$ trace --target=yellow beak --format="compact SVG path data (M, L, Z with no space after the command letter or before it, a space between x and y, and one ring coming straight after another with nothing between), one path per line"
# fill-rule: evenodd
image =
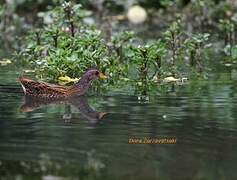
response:
M102 73L100 71L99 76L99 78L102 79L107 79L108 77Z

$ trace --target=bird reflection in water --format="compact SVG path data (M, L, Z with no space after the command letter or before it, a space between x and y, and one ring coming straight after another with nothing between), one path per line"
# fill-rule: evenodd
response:
M63 118L65 121L66 122L70 122L71 116L71 105L79 109L80 113L91 123L96 123L101 119L103 118L105 114L108 114L105 112L99 112L93 109L88 103L87 97L85 96L75 96L65 100L63 99L44 99L25 95L24 98L24 103L21 107L20 110L23 112L31 112L37 109L47 106L51 104L66 104L65 113L63 117Z

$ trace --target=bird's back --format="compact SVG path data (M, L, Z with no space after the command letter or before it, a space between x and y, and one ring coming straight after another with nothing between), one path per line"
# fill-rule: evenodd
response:
M39 81L36 81L28 78L22 77L20 77L19 80L22 86L24 93L27 95L42 97L47 98L62 98L67 97L69 87L66 87L58 85L51 84Z

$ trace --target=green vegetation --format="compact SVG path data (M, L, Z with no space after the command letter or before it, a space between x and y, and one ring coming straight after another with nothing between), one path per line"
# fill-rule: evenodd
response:
M120 12L124 12L130 6L125 3L122 4L116 1L105 1L95 10L90 11L90 8L96 6L92 2L86 1L82 1L83 6L72 1L67 2L55 1L49 3L42 1L36 3L36 7L40 7L43 11L37 13L37 21L31 24L27 27L28 31L21 32L25 28L19 28L18 33L21 38L12 40L10 35L8 41L17 52L15 57L16 61L25 63L27 67L34 70L37 77L44 80L57 82L61 79L67 79L72 82L74 78L79 78L85 70L92 67L96 67L111 77L106 84L112 86L126 83L131 85L142 94L146 94L150 87L157 83L170 82L176 82L184 78L192 78L207 77L211 62L210 54L220 55L224 56L222 63L235 64L237 57L237 24L235 11L237 7L231 6L229 2L204 0L190 1L181 1L163 0L158 3L153 8L149 2L136 0L135 4L140 4L147 9L148 17L147 24L149 20L156 24L156 19L159 19L159 24L161 28L157 31L158 37L144 41L141 37L139 32L124 31L114 28L113 23L120 23L116 15L110 14L107 11L116 9ZM21 18L18 15L23 5L31 2L23 1L19 4L7 4L0 7L0 15L4 21L0 25L0 27L3 33L9 34L9 25L14 26L16 30L17 24L23 23L30 17ZM11 9L11 18L5 9ZM0 40L4 41L6 37L3 35ZM223 42L224 45L220 44L216 42ZM82 8L86 6L88 10Z
M184 31L181 27L180 19L172 23L168 29L164 33L164 38L157 39L156 41L143 45L139 45L135 42L140 40L130 32L124 32L113 35L107 40L103 36L103 32L99 30L94 26L87 25L81 21L89 12L83 10L79 4L64 3L61 7L57 7L49 12L52 17L52 23L46 24L41 28L34 30L26 37L25 46L18 54L21 58L30 62L37 71L38 75L43 78L47 77L51 80L57 80L60 76L78 77L87 69L91 67L96 67L114 77L116 81L121 78L136 79L138 78L129 76L130 69L138 69L137 73L140 78L150 81L159 73L159 76L172 74L175 76L179 75L183 70L182 66L186 66L184 61L180 63L180 69L177 69L177 60L182 61L187 47L191 50L192 60L198 63L202 57L200 52L204 46L208 37L207 34L192 37L191 39L183 37ZM185 46L181 45L186 40ZM190 63L194 66L194 62ZM152 74L150 78L148 74Z
M235 14L235 15L228 19L220 19L219 27L221 32L222 32L224 36L224 40L225 46L224 53L226 54L227 58L227 60L232 61L237 59L237 45L236 47L237 41L237 14Z

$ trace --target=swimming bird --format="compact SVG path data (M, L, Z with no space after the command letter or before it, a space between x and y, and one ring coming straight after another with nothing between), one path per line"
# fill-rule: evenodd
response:
M34 96L44 98L57 98L62 99L74 96L75 95L84 95L88 90L92 81L98 79L105 79L108 77L96 69L88 69L83 75L77 83L76 83L72 86L65 86L52 84L40 81L38 81L23 77L20 77L19 80L22 86L23 90L26 95Z

